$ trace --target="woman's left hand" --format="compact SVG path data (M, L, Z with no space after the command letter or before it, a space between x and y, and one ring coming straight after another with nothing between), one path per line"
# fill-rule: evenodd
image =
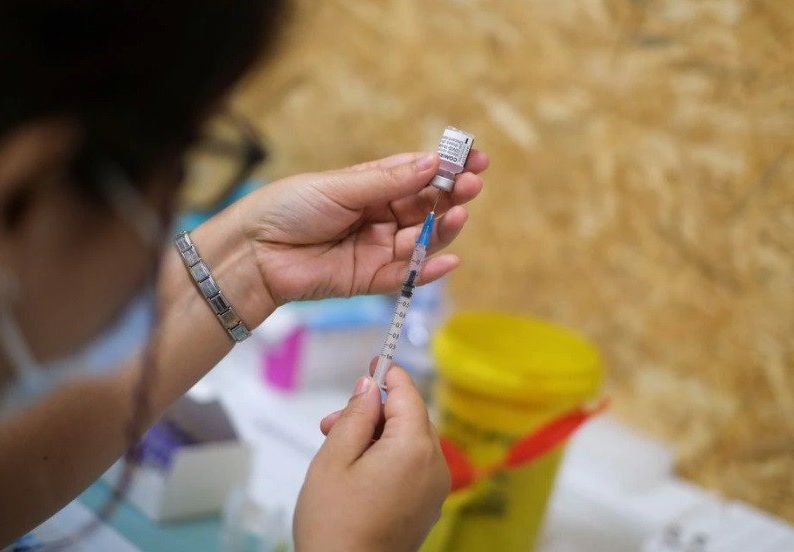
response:
M277 181L248 196L239 204L238 221L254 256L263 283L275 306L294 300L349 296L357 294L393 292L399 288L424 219L433 206L438 190L427 185L437 171L439 160L437 154L405 153L341 170L298 175ZM436 208L437 215L443 215L436 223L428 254L435 254L449 244L463 228L468 216L463 204L478 196L483 186L479 173L487 168L489 158L483 153L473 149L464 173L458 176L453 194L443 192ZM420 278L425 283L441 277L453 270L459 263L457 256L450 254L429 256Z

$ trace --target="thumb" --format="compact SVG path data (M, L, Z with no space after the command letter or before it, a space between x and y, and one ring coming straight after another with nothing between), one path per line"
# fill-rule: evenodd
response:
M327 438L319 453L327 457L331 456L338 462L342 462L347 465L352 464L370 445L381 416L381 397L378 387L369 375L358 380L354 394L329 433Z
M388 202L417 192L426 186L436 172L439 162L438 155L434 153L422 155L403 163L393 166L374 166L370 168L326 173L329 177L322 191L332 199L347 208L357 210L374 204Z

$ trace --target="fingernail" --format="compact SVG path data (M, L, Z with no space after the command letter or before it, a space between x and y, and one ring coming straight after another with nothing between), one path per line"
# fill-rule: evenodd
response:
M354 392L354 396L362 394L366 392L371 384L373 378L366 376L359 379L356 384Z
M433 154L428 154L420 158L416 162L416 167L417 171L421 172L426 170L430 168L435 162L436 154L432 153Z

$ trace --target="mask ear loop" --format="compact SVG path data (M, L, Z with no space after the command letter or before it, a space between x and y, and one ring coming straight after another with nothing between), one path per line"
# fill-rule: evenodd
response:
M101 169L100 176L101 189L106 199L119 217L129 224L136 232L144 243L157 248L163 243L167 233L165 225L152 207L146 203L142 195L130 182L119 167L105 164Z
M11 307L17 294L15 282L4 270L0 269L0 342L5 353L9 360L17 380L29 384L39 382L42 375L41 370L20 329L14 320Z
M140 376L133 392L133 404L132 415L125 429L127 444L122 472L115 484L111 495L96 513L96 518L71 534L53 541L43 543L43 551L65 550L86 538L108 521L126 496L142 457L143 447L141 440L144 434L151 411L149 392L156 382L157 364L159 307L155 300L150 327L154 329L142 354ZM101 189L110 205L119 216L132 227L143 241L152 248L154 258L151 282L157 283L160 273L160 248L167 234L167 227L134 187L120 168L114 165L104 165L100 174Z
M4 303L0 306L0 341L5 352L11 362L11 366L14 371L17 378L21 381L29 381L40 376L41 371L19 328L15 323L8 304Z

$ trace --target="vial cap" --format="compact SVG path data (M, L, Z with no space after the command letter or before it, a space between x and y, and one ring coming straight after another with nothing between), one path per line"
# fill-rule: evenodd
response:
M454 179L447 178L440 175L436 175L431 182L432 185L447 192L451 192L453 188L455 183Z

